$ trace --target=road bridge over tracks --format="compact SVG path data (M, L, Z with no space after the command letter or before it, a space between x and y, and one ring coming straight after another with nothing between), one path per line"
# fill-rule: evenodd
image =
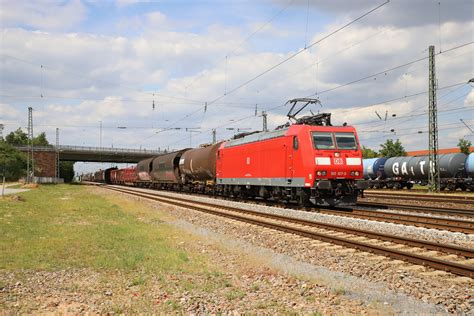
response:
M55 177L56 161L56 152L59 151L59 161L101 162L130 163L134 163L147 158L163 154L163 152L157 150L137 149L115 148L97 147L79 146L61 145L56 148L56 146L34 146L33 150L34 154L35 168L39 171L34 174L43 177ZM26 153L28 150L28 146L18 146L17 149Z

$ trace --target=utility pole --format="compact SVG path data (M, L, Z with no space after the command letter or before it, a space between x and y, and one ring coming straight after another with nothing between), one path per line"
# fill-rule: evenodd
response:
M100 125L100 142L99 146L101 150L102 148L102 121L99 121Z
M438 147L438 132L437 107L436 90L437 86L435 70L435 48L432 44L429 48L429 119L429 176L428 180L429 190L439 192L440 190L440 175L439 170Z
M0 124L0 139L4 140L3 139L3 134L4 124Z
M100 124L99 129L100 127L100 132L99 149L99 159L102 163L102 120L99 121Z
M192 148L192 133L202 133L196 129L199 129L197 128L187 128L185 129L187 133L188 131L190 135L190 148Z
M34 181L34 159L33 152L34 154L33 143L33 109L32 107L28 107L28 143L27 164L27 183L30 183Z
M212 129L212 143L215 144L216 142L216 129L214 129L216 128Z
M59 128L56 128L56 168L55 173L56 183L59 183L60 172L59 165Z
M263 119L263 131L266 132L268 131L267 120L267 115L266 111L262 111L262 115L261 115Z

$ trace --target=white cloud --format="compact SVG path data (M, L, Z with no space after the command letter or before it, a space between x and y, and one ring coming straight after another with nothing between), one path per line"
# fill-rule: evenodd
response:
M133 5L143 3L148 3L152 1L144 0L116 0L116 3L118 7L132 6Z
M1 4L0 19L2 27L28 26L33 28L45 30L66 30L80 23L85 17L86 9L80 0L75 0L64 3L53 1L42 0L30 1L21 0L19 1L3 0Z
M97 130L100 119L104 125L104 143L122 147L179 148L189 145L189 135L183 130L172 130L155 135L157 128L174 127L201 127L202 133L193 135L194 145L211 140L211 129L219 125L218 138L225 138L234 134L225 127L262 129L261 117L252 115L256 104L259 110L274 108L268 112L270 129L286 122L287 107L281 106L289 99L336 87L365 76L427 55L427 46L438 41L437 25L423 24L402 28L392 25L354 25L250 83L210 105L204 114L204 101L210 102L288 57L297 50L280 52L254 51L251 45L238 46L246 36L236 28L212 23L202 34L179 30L179 25L159 11L153 11L132 21L141 32L131 37L103 36L99 34L34 32L19 28L3 29L2 53L34 63L33 65L2 57L2 93L21 96L53 96L57 98L28 99L34 107L36 130L47 130L50 139L54 139L54 127L60 125L63 143L93 145L98 144ZM391 115L404 116L423 113L427 103L427 94L391 102L385 101L428 90L427 62L423 61L402 69L384 74L319 95L323 106L313 110L333 112L333 122L338 123L348 122L361 130L361 137L364 144L376 148L387 137L393 136L389 131L393 128L409 150L426 147L426 135L407 135L426 125L426 116L414 116L407 119L393 119ZM437 73L440 86L467 81L472 74L472 46L437 56ZM474 22L455 21L442 24L444 49L470 41ZM16 110L19 124L26 118L26 102L4 98L2 103ZM474 94L463 88L452 93L452 97L467 96L448 106L472 103ZM441 146L453 146L451 132L446 130L441 138ZM457 115L464 115L469 112L455 112L450 116L443 114L439 117L450 122L459 122ZM281 42L283 35L270 29L264 36ZM327 25L322 33L312 36L314 41L340 25ZM375 111L383 116L387 110L390 116L386 123L377 118ZM167 98L140 91L154 91L177 98ZM224 61L225 54L237 48L237 53ZM128 126L127 130L117 130L116 126ZM440 97L440 105L450 100ZM50 66L41 71L40 64ZM186 101L179 98L192 99L200 102ZM151 109L154 98L155 110Z
M19 111L11 106L7 104L0 103L0 119L15 119L19 117Z
M474 90L471 90L469 94L467 96L464 101L464 105L467 106L473 106L474 104ZM472 115L474 115L473 113Z

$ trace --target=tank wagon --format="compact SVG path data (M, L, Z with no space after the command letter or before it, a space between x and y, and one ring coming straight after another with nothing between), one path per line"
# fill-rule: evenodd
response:
M138 162L138 163L136 167L137 180L136 184L139 186L148 186L151 181L151 175L150 173L152 169L153 159L155 158L149 158Z
M200 147L202 148L191 149L183 153L179 163L179 168L181 172L181 181L184 186L197 185L197 190L209 192L213 189L213 184L215 186L217 153L222 143L222 142L210 145Z
M292 121L272 131L256 132L240 135L231 140L192 149L185 149L140 161L135 168L136 176L133 185L138 186L246 198L270 199L285 202L297 202L303 205L351 205L356 203L357 196L362 193L367 184L363 179L362 155L356 131L352 126L331 126L330 114L326 113L308 116L297 119L291 114L297 102L311 103L313 99L296 99L288 101L293 104L288 116ZM119 175L111 181L121 181ZM302 107L295 112L301 112Z
M410 189L415 184L426 185L428 181L429 171L429 156L416 156L414 157L393 157L388 159L384 158L364 159L364 178L369 180L369 186L373 188L390 188L401 189L406 188ZM439 166L441 182L441 189L455 190L457 189L474 191L474 183L473 179L474 173L474 154L466 155L462 153L456 153L454 154L443 154L439 155Z

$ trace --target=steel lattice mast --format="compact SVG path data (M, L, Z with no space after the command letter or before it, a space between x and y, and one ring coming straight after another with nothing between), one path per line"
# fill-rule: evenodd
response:
M33 151L34 153L33 144L33 109L32 107L28 107L28 142L27 163L27 183L30 183L34 181L34 162Z
M56 128L56 158L55 156L56 164L55 175L56 179L56 183L60 182L59 181L60 174L59 163L59 128Z
M437 111L436 88L437 86L435 70L435 48L433 45L429 47L429 119L429 175L428 182L430 191L440 191L440 177L439 168L438 145L438 130Z

